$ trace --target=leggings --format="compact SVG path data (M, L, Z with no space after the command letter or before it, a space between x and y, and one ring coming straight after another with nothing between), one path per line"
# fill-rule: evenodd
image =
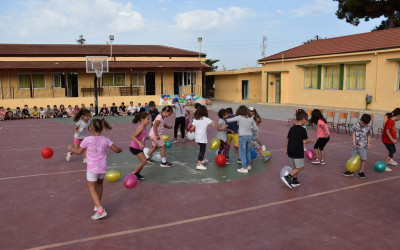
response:
M325 138L319 137L314 146L314 149L318 149L322 151L326 145L329 141L330 137Z
M175 119L174 132L174 139L178 138L177 137L177 133L179 125L180 126L182 139L183 138L185 137L185 117L178 117Z
M199 161L202 161L204 158L206 147L206 143L198 143L200 147L200 150L198 158Z
M227 142L225 142L221 140L221 142L218 152L218 154L222 154L226 156L227 155L229 146L228 146Z
M393 156L396 151L396 149L395 144L390 144L384 143L384 144L386 147L389 153L388 156L391 158L393 158Z

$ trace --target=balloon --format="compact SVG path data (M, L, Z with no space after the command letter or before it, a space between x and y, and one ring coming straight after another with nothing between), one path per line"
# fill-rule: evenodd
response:
M219 154L215 157L215 163L216 161L217 165L222 166L224 166L226 162L226 158L225 155Z
M161 161L161 156L160 152L157 152L152 155L152 159L155 161Z
M171 148L172 146L172 145L171 141L166 140L168 141L165 142L166 148Z
M49 147L44 147L41 151L41 156L46 159L48 159L52 157L54 153L54 151Z
M149 158L147 157L148 155L149 148L144 147L146 148L143 149L144 155L145 153L146 158Z
M124 186L128 189L132 189L137 185L138 181L137 177L133 174L131 174L127 175L124 179Z
M271 152L269 151L264 151L264 156L272 156Z
M118 180L120 178L121 174L120 172L114 170L110 170L106 172L105 178L106 180L112 182Z
M375 171L380 172L381 172L385 171L386 167L386 163L382 161L379 161L375 163L374 167Z
M314 159L314 153L312 149L307 149L305 152L305 157L306 155L307 159L312 160Z
M169 141L169 136L164 134L160 136L162 137L161 138L166 142L168 139Z
M284 167L283 167L280 173L280 177L282 177L286 176L292 172L293 170L290 166L286 166Z
M216 138L215 138L211 140L210 147L212 150L216 149L220 147L220 139Z
M257 158L257 151L252 148L250 148L251 160L253 160Z
M195 131L195 127L193 125L189 125L191 126L188 126L187 131L190 131L193 127L193 133Z
M193 132L188 132L186 136L187 136L188 140L194 140L195 138L195 133Z
M351 172L354 172L359 168L360 164L360 155L357 155L349 159L346 163L346 169Z

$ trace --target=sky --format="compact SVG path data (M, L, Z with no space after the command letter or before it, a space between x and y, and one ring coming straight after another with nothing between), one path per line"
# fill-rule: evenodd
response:
M218 71L260 66L256 61L263 58L262 53L267 56L298 46L317 35L323 38L328 38L368 32L380 23L382 19L363 21L356 27L337 18L335 14L338 3L331 0L192 0L185 1L167 0L21 0L0 0L0 43L31 44L76 44L80 34L86 39L86 44L108 44L110 34L115 36L113 44L164 45L194 51L200 51L198 37L202 37L201 52L206 54L208 59L218 59ZM263 36L267 38L263 49Z

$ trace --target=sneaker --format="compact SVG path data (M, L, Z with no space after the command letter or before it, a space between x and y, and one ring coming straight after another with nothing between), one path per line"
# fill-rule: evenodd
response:
M134 173L134 174L137 178L139 180L145 180L146 178L139 173Z
M359 178L365 178L365 176L364 172L361 172L357 175L359 175Z
M241 159L239 157L237 161L238 163L242 163Z
M399 164L392 159L387 163L393 166L397 166Z
M86 158L83 158L83 163L86 164L87 162Z
M163 167L172 167L172 164L168 162L164 162L166 163L161 163L160 166Z
M178 142L178 139L174 138L176 139L173 139L172 143L174 143Z
M352 176L355 174L353 172L347 171L342 174L342 175L347 177L348 176Z
M208 168L206 167L205 166L201 164L202 165L196 166L197 171L198 170L205 170Z
M185 139L183 138L182 137L181 142L185 142Z
M95 206L94 207L93 211L95 211L96 212L98 208Z
M100 212L99 209L97 209L96 213L90 217L94 220L97 220L103 218L107 216L107 211L106 213L105 209L102 209Z
M147 163L153 164L154 162L152 159L148 158L147 161Z
M284 176L282 177L281 178L282 182L289 188L292 189L291 180L288 176Z
M227 159L225 163L225 165L230 165L230 163L228 159Z
M315 160L311 161L311 164L321 164L321 162L317 159L313 159Z
M387 166L386 165L385 171L389 172L393 170L391 169Z
M248 173L248 169L242 168L236 170L239 172L242 173Z
M208 159L203 159L202 164L205 164L209 162Z
M66 157L66 161L70 162L68 161L70 161L72 156L70 152L68 152Z
M267 161L272 157L268 155L269 156L265 156L264 159L264 161Z
M321 160L320 163L321 165L325 165L327 163L323 160Z
M295 187L300 186L300 182L296 179L293 179L291 183L292 187Z

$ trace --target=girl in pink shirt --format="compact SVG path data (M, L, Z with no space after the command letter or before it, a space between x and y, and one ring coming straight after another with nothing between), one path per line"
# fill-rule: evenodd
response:
M312 112L311 118L309 122L310 124L317 125L317 133L318 139L315 144L314 147L314 160L310 163L314 164L318 164L325 165L325 155L324 148L328 142L330 138L330 132L326 120L319 109L314 109ZM321 160L319 160L319 151L321 154Z
M94 209L96 212L91 218L95 220L106 217L107 213L100 203L103 191L103 182L107 169L107 157L106 150L109 148L117 153L123 152L120 148L114 145L112 141L101 135L102 129L111 130L112 126L104 119L93 119L88 127L92 135L84 138L79 148L75 148L70 144L68 148L70 152L78 155L82 154L86 149L87 165L87 180L89 191L95 206Z
M159 114L155 119L153 125L149 133L149 137L151 137L153 147L149 150L147 157L147 161L148 163L152 163L153 162L150 158L150 157L155 150L159 147L161 147L161 161L162 161L160 165L162 167L170 167L173 165L172 164L166 161L166 148L164 140L161 137L162 132L164 127L168 129L172 129L172 126L165 124L164 118L169 117L173 112L173 110L171 106L166 106L162 109L161 114Z
M130 146L130 150L133 155L136 155L140 162L132 173L136 176L138 180L145 180L145 177L140 174L140 172L144 166L146 164L147 160L143 151L144 147L144 144L146 139L151 140L151 137L147 136L146 126L149 124L150 120L150 114L146 112L137 112L135 115L134 119L131 121L135 124L139 122L140 122L136 130L132 136L132 140Z

